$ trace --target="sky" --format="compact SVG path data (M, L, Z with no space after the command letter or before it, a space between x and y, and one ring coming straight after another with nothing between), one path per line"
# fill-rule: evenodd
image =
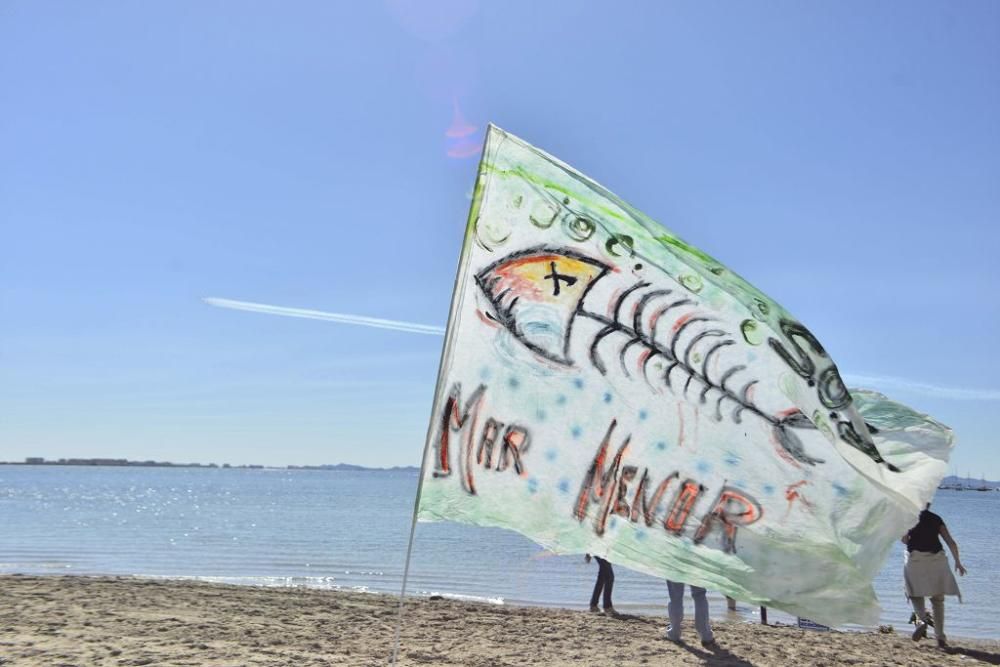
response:
M96 457L275 465L347 462L379 466L420 464L443 338L433 334L214 307L206 297L438 326L445 325L483 129L490 121L578 168L773 296L810 328L836 360L849 385L876 388L943 421L956 431L955 471L1000 480L1000 288L1000 4L993 2L503 2L389 0L359 3L7 2L0 13L0 459Z

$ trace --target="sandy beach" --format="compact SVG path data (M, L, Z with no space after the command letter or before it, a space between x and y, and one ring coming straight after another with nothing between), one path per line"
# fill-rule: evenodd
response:
M390 596L332 591L246 587L128 578L0 576L0 666L98 666L161 665L194 666L385 665L392 647L398 602ZM904 627L895 634L817 632L733 622L715 624L719 647L715 652L703 650L690 628L685 628L685 645L675 645L663 639L664 619L633 616L617 619L582 612L421 599L407 602L401 638L400 665L457 665L501 667L519 665L819 665L945 665L1000 664L1000 643L953 638L950 651L939 650L932 640L913 644Z

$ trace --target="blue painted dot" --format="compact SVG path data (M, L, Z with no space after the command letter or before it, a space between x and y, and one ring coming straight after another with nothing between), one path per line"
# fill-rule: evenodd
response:
M645 540L647 537L647 532L644 530L637 530L636 533L636 539L640 541Z
M574 386L578 389L583 389L584 385L582 378L575 378L573 381Z
M603 396L603 401L606 403L611 403L612 399L612 396L610 392L605 392Z
M480 369L479 375L480 379L485 381L490 379L491 375L491 371L489 367L484 367Z
M648 415L647 411L643 409L644 410L640 410L638 416L640 421L643 421L647 419Z
M574 439L578 439L582 434L582 429L579 425L574 425L571 429L571 434Z
M558 489L561 493L565 494L569 492L570 488L570 481L566 478L562 478L558 483Z
M839 496L846 496L848 493L848 489L838 483L833 483L833 488Z
M556 404L559 405L565 405L567 401L567 397L565 395L561 394L557 396L556 400Z
M508 380L508 386L513 390L519 389L520 383L518 378L512 376Z
M549 461L553 461L557 458L558 454L557 449L552 448L545 451L545 458Z
M699 472L704 474L709 472L711 469L711 465L707 462L702 460L697 463L696 468Z
M540 408L536 410L536 418L540 421L544 421L546 418L547 414L545 410Z
M738 466L741 462L741 457L733 452L727 452L724 462L730 466Z
M769 484L765 484L762 488L763 488L764 493L768 495L772 495L774 493L775 489L774 485Z
M612 529L616 528L617 523L617 519L616 517L612 517L610 521L609 527Z
M657 442L655 446L656 446L657 450L662 451L666 449L667 447L667 443L663 441L658 441L660 442Z
M537 492L538 488L538 482L537 478L531 477L533 478L529 478L528 483L527 482L529 492L533 494Z

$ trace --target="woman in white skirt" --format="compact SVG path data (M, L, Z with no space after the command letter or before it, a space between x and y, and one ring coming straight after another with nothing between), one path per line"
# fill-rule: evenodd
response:
M958 547L940 516L929 511L930 502L920 514L918 523L901 539L907 546L907 555L904 571L906 594L910 600L916 615L916 628L911 638L916 642L927 635L928 617L925 605L925 598L930 597L933 610L933 625L938 647L946 648L947 644L944 628L944 595L956 595L961 602L961 594L950 568L939 537L948 545L953 557L956 571L963 576L967 573L960 560Z

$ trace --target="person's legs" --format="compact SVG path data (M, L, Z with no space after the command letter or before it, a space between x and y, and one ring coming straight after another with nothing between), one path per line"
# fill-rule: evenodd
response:
M926 635L927 629L927 613L925 603L925 598L922 596L910 596L911 604L916 615L916 628L911 637L915 642L921 639Z
M714 636L711 627L709 617L709 607L706 594L706 589L692 585L690 587L692 597L694 601L695 619L695 627L703 643L708 643L714 641Z
M912 596L910 599L912 607L917 617L918 622L925 622L927 614L925 602L925 598L922 596Z
M939 594L931 597L931 603L933 611L934 627L935 636L939 644L946 642L944 626L945 621L944 598L944 594Z
M675 582L668 580L667 582L669 598L668 611L670 622L670 626L667 632L668 639L675 641L680 641L681 637L681 626L684 614L683 603L684 584L680 582Z
M602 559L598 559L599 570L590 602L590 607L591 611L597 610L598 602L605 584L605 573L604 569L600 564Z
M607 560L599 559L599 566L604 576L603 605L605 611L613 611L612 595L614 583L614 573L611 565Z

